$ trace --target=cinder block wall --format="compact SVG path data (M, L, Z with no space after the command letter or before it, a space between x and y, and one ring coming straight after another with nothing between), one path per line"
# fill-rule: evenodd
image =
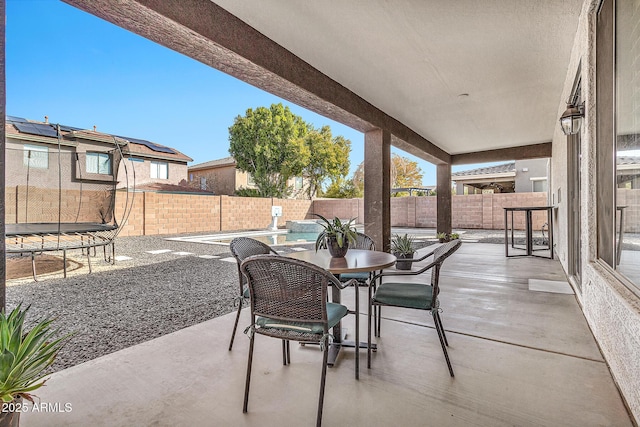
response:
M243 198L239 197L145 192L143 193L129 193L127 197L132 198L131 212L121 228L119 236L132 236L227 231L239 230L266 229L272 222L271 209L273 205L282 206L284 216L278 219L278 225L284 225L286 221L312 218L313 202L309 200L298 200L263 198ZM119 223L123 215L127 193L119 191L116 201L116 217Z
M321 215L329 219L336 217L343 219L347 219L356 218L356 223L361 223L364 219L364 208L360 210L360 199L319 199L313 201L313 213Z
M5 187L5 224L26 223L68 223L86 222L99 223L105 222L110 223L112 219L109 214L111 201L110 194L102 190L86 189L81 191L76 189L58 189L19 185Z
M617 198L616 202L618 207L617 220L618 222L620 219L620 210L623 214L624 232L636 233L640 232L640 189L617 189Z
M366 207L363 199L329 199L309 200L258 198L146 192L142 193L128 193L119 190L116 199L116 219L120 223L123 216L126 198L132 200L131 212L121 228L120 236L129 236L190 233L261 229L267 228L272 223L271 206L282 206L283 215L278 221L278 226L284 226L287 220L315 219L313 214L317 213L329 218L337 217L345 219L355 218L360 224L363 220ZM504 229L504 207L515 206L544 206L547 202L546 193L512 193L508 194L494 194L454 196L452 204L453 228L474 229ZM436 197L404 197L391 199L391 222L394 227L436 228ZM6 190L6 223L14 223L16 214L16 193ZM537 211L534 215L534 229L539 229L546 221L546 213ZM625 190L628 203L635 203L635 198L640 199L640 190ZM516 213L514 223L515 229L524 229L524 215ZM634 209L628 209L628 215L638 215Z

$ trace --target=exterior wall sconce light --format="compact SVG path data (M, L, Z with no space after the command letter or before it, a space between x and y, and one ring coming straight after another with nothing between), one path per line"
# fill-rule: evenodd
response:
M567 108L560 118L560 123L564 134L568 136L577 134L579 132L583 118L585 113L584 108L584 103L577 105L568 104Z

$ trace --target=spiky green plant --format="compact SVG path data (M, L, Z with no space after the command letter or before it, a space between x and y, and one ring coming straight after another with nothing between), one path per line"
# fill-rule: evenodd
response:
M402 235L396 234L392 236L391 245L391 251L393 254L408 255L412 256L415 252L414 243L414 237L410 236L406 234Z
M29 394L45 384L46 369L52 365L59 351L71 334L53 340L59 331L50 329L53 319L43 319L28 331L25 330L24 321L30 306L23 310L19 304L8 316L3 309L0 313L0 397L3 402L10 402L17 397L22 397L33 402L33 395Z
M347 241L351 244L356 244L357 234L355 227L351 224L355 221L355 217L346 222L341 221L340 219L336 217L331 221L328 220L320 214L313 214L324 220L321 224L324 228L317 237L315 245L316 250L326 248L327 243L326 242L327 238L335 236L338 246L342 248Z

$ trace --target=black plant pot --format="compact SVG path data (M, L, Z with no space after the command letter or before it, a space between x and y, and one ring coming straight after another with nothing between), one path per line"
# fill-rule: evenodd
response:
M397 259L396 264L396 266L395 264L397 270L411 270L412 264L413 261L403 261L403 259L409 259L413 258L414 253L408 254L404 254L394 253Z
M327 247L332 257L337 258L341 258L345 256L348 250L349 244L348 240L345 239L343 242L343 247L339 247L337 240L333 237L327 237Z

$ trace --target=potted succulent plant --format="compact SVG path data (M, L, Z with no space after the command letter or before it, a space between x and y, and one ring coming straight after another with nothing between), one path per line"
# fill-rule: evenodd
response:
M442 232L438 232L436 235L437 240L438 239L440 243L442 243L450 241L450 235L447 233Z
M33 396L31 392L43 386L46 381L46 370L51 366L60 350L70 335L54 338L58 331L51 329L52 319L43 319L30 329L26 328L24 323L29 307L23 310L20 304L6 316L4 309L0 312L0 397L2 401L2 412L0 412L0 427L10 426L14 427L18 426L20 413L24 411L23 398L33 403Z
M391 243L391 252L395 255L398 260L396 263L396 269L401 270L410 270L412 265L412 261L406 261L402 259L412 259L415 253L414 242L414 238L406 234L402 235L395 234L392 238Z
M343 221L336 217L331 221L318 214L314 214L322 220L321 224L323 229L317 237L315 245L316 250L327 248L333 257L344 257L348 250L349 244L355 244L357 235L356 231L353 225L354 217L348 221Z

